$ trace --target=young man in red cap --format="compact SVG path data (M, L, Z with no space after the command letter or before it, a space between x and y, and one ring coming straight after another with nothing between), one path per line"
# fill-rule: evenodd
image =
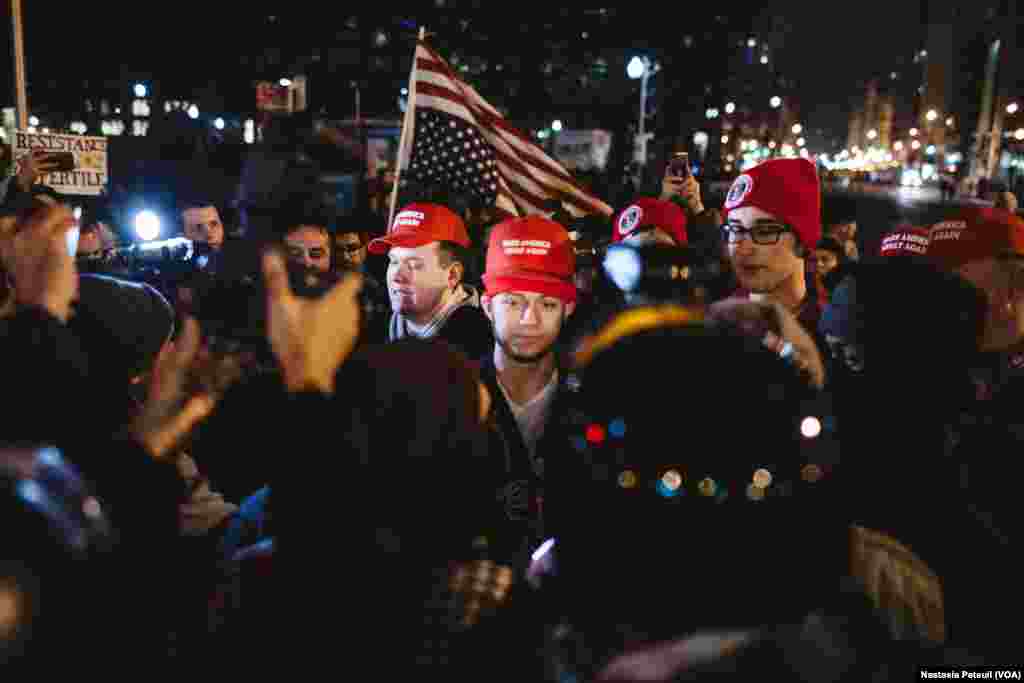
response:
M1024 220L1009 212L988 208L964 209L957 218L939 223L931 228L928 250L928 257L939 266L956 273L986 293L989 304L982 344L984 351L1006 351L1020 346L1024 340Z
M794 314L812 335L816 335L820 309L814 292L808 292L806 261L821 238L821 196L818 176L813 162L802 159L773 159L751 168L735 180L728 193L724 205L727 221L722 230L729 258L740 286L736 296L774 302Z
M1021 529L1017 486L1021 470L1018 453L1024 440L1024 421L1021 417L1024 383L1018 363L1024 348L1024 220L1004 210L989 208L968 208L931 228L927 257L939 267L956 273L983 292L986 302L984 320L979 336L980 353L971 371L977 398L963 422L955 427L953 460L960 468L962 490L958 497L966 503L975 524L957 533L956 544L958 557L986 557L984 564L966 563L955 566L962 574L951 578L949 615L954 640L966 635L968 648L975 644L1005 657L1012 656L1018 646L1013 635L997 623L989 623L985 611L992 604L1019 604L1024 598L1013 570L1012 549Z
M484 282L483 309L493 327L495 342L491 356L485 360L481 374L492 396L491 421L503 438L506 454L504 492L506 523L512 525L518 561L528 557L520 552L534 548L542 539L542 485L545 475L545 459L558 458L558 451L568 445L568 438L555 426L567 411L568 391L564 384L565 373L560 373L556 345L566 319L575 309L577 291L574 283L575 253L569 234L563 226L537 215L503 222L491 230Z
M424 339L437 338L445 340L476 360L490 351L492 343L490 327L480 308L480 297L474 288L464 283L471 243L462 219L449 209L438 204L414 203L398 212L388 234L369 243L368 249L371 254L388 255L387 286L392 308L388 331L388 342L412 336Z
M650 304L668 300L673 301L682 297L682 286L689 276L690 254L672 254L669 250L688 247L687 218L685 212L676 203L652 198L642 197L635 200L616 214L612 223L612 244L628 246L644 251L645 269L650 268L651 272L664 273L662 281L648 280L646 284L636 284L634 289L622 289L623 301L627 306ZM618 262L610 251L605 263L612 280L621 288L620 278L626 281L631 280L630 272L634 266L627 260L622 261L624 269L621 276L616 275Z
M644 197L636 199L628 206L617 214L613 222L612 242L625 244L638 247L657 245L680 247L687 245L687 218L683 210L673 202Z

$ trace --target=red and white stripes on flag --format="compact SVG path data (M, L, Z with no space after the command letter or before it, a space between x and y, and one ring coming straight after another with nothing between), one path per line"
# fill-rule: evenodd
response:
M493 181L496 185L494 199L496 207L514 215L545 214L544 203L556 198L575 217L598 213L609 216L614 212L610 206L577 185L565 169L506 121L502 115L470 86L459 79L451 67L421 40L417 46L410 84L409 103L399 162L404 173L414 161L420 170L413 174L422 177L424 169L440 162L451 169L452 175L439 178L444 182L459 177L459 187L470 184L462 179L479 168L484 177L472 178L475 183ZM477 157L453 159L465 147L467 156L478 138L489 146L484 163L477 163ZM438 136L438 129L446 119L457 138ZM421 121L430 121L431 129L428 143L421 139L426 133L421 126ZM418 116L417 112L433 112L442 116ZM496 169L496 177L488 177L487 168ZM462 142L466 137L474 142ZM438 162L439 155L446 161Z

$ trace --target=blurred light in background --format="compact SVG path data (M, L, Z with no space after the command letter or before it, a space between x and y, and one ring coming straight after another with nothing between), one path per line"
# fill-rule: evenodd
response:
M822 426L820 421L817 417L809 416L803 419L800 428L801 434L806 438L810 439L818 437L821 434Z
M160 221L158 216L153 212L149 210L143 210L138 213L135 218L135 230L140 239L147 241L155 240L160 234Z

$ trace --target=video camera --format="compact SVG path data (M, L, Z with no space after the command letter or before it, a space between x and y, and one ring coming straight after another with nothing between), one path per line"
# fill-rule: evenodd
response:
M669 301L684 303L690 302L697 288L719 276L719 264L708 263L701 259L695 250L689 247L672 247L661 245L652 245L637 247L621 243L608 246L602 263L605 274L620 292L628 296L637 296L648 300Z
M197 245L192 241L185 238L173 238L167 240L135 244L125 247L113 248L77 257L77 264L81 272L98 272L105 269L141 270L150 267L164 267L174 264L188 264L197 256Z

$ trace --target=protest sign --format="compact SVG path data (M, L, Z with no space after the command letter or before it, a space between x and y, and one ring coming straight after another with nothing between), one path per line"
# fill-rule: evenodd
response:
M84 136L50 133L32 133L18 130L14 135L13 154L20 167L23 157L37 150L52 154L71 154L74 160L73 170L54 172L42 176L39 182L54 189L61 194L95 196L103 192L107 184L109 170L107 152L107 141L105 137Z

